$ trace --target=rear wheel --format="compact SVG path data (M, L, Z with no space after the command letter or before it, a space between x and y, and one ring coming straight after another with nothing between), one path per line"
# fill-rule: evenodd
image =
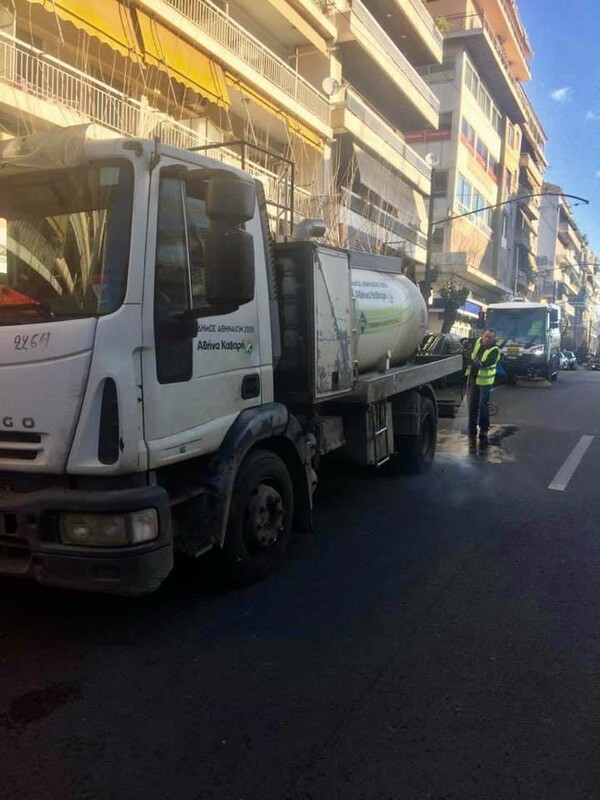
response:
M437 435L437 416L434 404L429 397L421 397L420 405L419 428L418 435L397 436L398 458L403 471L412 474L423 474L431 467L435 455Z
M281 562L290 539L293 514L293 485L287 468L281 457L270 451L257 449L250 451L240 466L233 490L225 542L218 555L223 574L227 581L236 585L252 583L266 576Z

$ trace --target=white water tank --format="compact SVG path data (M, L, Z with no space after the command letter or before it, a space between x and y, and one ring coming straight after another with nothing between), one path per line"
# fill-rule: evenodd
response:
M358 366L360 372L376 369L386 362L389 353L391 367L411 359L427 330L427 307L418 287L405 276L394 273L351 267L351 282L355 305L356 320L359 331L358 348Z

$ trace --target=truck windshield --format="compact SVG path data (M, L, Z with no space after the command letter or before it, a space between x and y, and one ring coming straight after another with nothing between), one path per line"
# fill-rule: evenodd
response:
M133 171L128 162L100 162L74 168L39 172L0 179L0 325L29 324L39 318L49 321L81 317L93 317L111 313L122 304L126 286L131 222Z
M496 341L500 347L515 345L528 348L535 345L544 344L548 312L544 309L497 309L489 308L487 314L487 326L496 331Z

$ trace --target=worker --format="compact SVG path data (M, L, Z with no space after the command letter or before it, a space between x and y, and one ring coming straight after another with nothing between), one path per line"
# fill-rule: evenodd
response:
M479 441L487 442L490 422L489 417L489 400L491 389L494 383L500 352L495 343L495 331L487 327L475 343L469 359L469 365L466 371L468 391L468 401L469 415L468 432L470 437L475 437L479 425Z

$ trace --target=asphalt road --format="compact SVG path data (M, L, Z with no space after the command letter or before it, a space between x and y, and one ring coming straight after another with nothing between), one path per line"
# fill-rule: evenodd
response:
M500 388L491 396L499 411L492 420L499 444L470 451L463 432L465 417L443 422L436 465L428 476L407 478L332 467L322 478L316 510L316 534L297 537L284 567L263 583L237 592L221 593L201 568L180 568L159 593L137 601L60 592L5 579L0 582L0 797L54 800L511 800L580 800L600 797L600 373L563 373L552 388ZM548 488L584 435L594 437L562 492Z

